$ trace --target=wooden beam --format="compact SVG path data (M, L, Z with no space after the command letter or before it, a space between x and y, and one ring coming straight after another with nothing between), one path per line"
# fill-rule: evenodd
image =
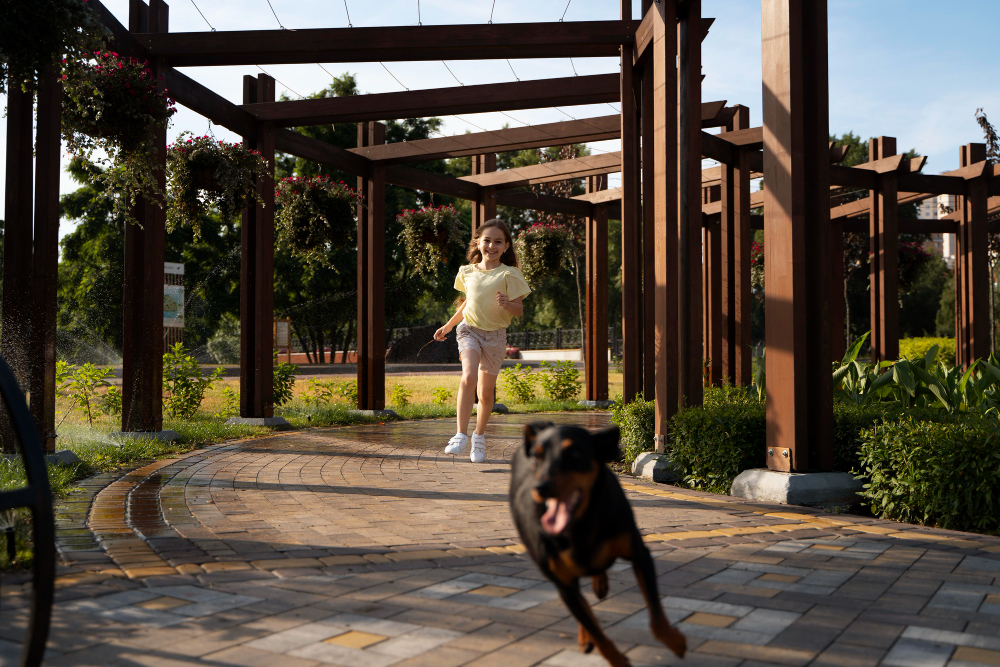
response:
M388 163L417 162L482 154L589 142L616 139L620 137L620 119L618 114L607 116L474 133L444 137L389 143L385 145L348 149L369 159Z
M496 218L497 205L496 200L496 187L480 187L480 196L472 204L471 230L474 237L480 226L487 221ZM485 154L475 155L471 157L473 175L483 175L495 172L497 163L496 154L491 152Z
M587 202L577 201L573 199L518 190L501 190L496 193L497 204L503 206L565 214L577 217L585 217L593 214L593 206Z
M135 37L154 55L168 57L175 67L314 63L334 63L501 59L508 58L548 58L616 56L622 44L631 47L639 21L612 21L565 22L328 28L314 29L229 31L173 33L163 35L139 34Z
M984 144L973 143L961 147L960 154L961 168L948 174L968 178L966 195L959 199L959 215L956 237L955 283L956 287L956 363L968 367L976 360L988 357L991 349L991 318L989 293L991 280L988 252L988 180L992 171L986 162L986 148Z
M459 180L474 183L482 187L495 187L499 189L521 187L595 175L621 172L621 152L614 152L587 156L572 159L555 161L475 175L460 177Z
M358 188L365 198L364 207L359 207L357 243L358 258L357 265L357 360L358 408L364 410L380 410L385 408L385 204L386 165L370 161L368 173L358 179ZM385 125L374 122L358 123L358 145L383 143L385 134Z
M881 136L869 139L869 162L858 167L868 167L877 174L876 187L869 192L870 295L871 349L873 361L895 361L899 356L898 337L899 303L898 286L898 188L895 173L902 165L904 156L896 154L896 141L894 137ZM923 165L923 161L918 161L918 167Z
M947 194L960 196L964 194L965 184L964 178L953 176L915 173L899 174L898 180L900 192Z
M618 76L613 74L595 75L410 91L277 102L268 104L244 105L244 109L261 120L269 120L283 126L308 125L424 117L614 102L619 102Z
M586 217L585 227L586 317L585 367L586 399L592 401L608 401L608 293L609 289L608 270L608 250L607 209L602 206L594 206L592 215ZM587 179L588 194L595 194L607 188L607 176L592 176Z
M622 194L622 187L615 187L617 188L606 189L589 192L585 194L572 197L573 200L585 201L594 204L602 204L611 201L621 200Z

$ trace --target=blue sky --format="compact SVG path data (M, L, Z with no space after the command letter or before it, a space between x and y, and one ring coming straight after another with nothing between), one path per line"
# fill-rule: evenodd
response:
M1000 125L1000 65L995 55L994 27L1000 22L1000 1L942 3L929 0L829 0L830 126L833 133L853 131L863 137L883 134L897 137L900 151L912 148L929 157L925 172L936 173L958 167L958 145L983 139L973 115L980 106ZM717 19L703 45L703 98L750 106L752 125L761 124L760 3L753 0L703 0L703 14ZM597 20L618 18L618 3L602 0L555 0L419 0L423 24L486 23L493 11L493 22L557 21L566 10L566 20ZM500 114L477 114L445 119L444 135L525 123L535 124L614 113L607 104L509 113L516 121ZM278 27L266 0L195 0L209 22L218 30L269 29ZM270 0L280 20L288 28L347 27L344 0ZM417 0L346 0L354 26L416 25ZM410 89L446 87L457 83L441 62L387 63L390 71ZM330 77L317 65L264 66L294 97L315 91L327 85ZM186 69L186 73L235 102L240 102L242 74L260 72L254 66ZM513 81L515 75L505 60L497 61L449 61L448 67L465 84ZM355 73L363 92L376 93L403 89L379 64L323 64L332 74ZM521 80L574 75L568 58L549 60L511 60L514 71ZM191 0L172 0L170 21L172 31L208 30ZM170 138L187 129L202 134L209 126L204 118L183 109L175 116ZM574 59L576 71L580 74L617 72L617 58ZM127 24L127 0L105 0L106 7ZM595 151L617 150L617 141L592 144ZM6 121L0 118L0 151L5 149ZM219 127L213 130L219 138L235 140L235 136ZM65 177L61 188L66 192L74 185ZM634 1L633 15L638 18L639 0ZM72 228L64 223L63 234Z

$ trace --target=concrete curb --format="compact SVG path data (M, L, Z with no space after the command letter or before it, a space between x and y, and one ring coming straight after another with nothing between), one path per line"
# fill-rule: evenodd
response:
M842 472L789 473L763 469L750 469L740 473L734 481L731 488L731 495L751 500L782 504L827 507L859 504L860 499L858 494L862 489L863 481L854 478L851 474Z

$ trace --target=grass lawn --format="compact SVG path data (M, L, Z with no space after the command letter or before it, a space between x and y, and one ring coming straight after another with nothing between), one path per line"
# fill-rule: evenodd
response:
M164 429L174 429L182 438L172 443L128 438L112 440L109 434L120 429L120 417L96 416L91 425L83 413L71 409L71 403L67 396L58 396L56 404L57 450L72 450L81 460L70 466L48 465L49 481L56 500L72 493L76 481L97 473L131 468L146 462L188 452L198 447L229 440L259 437L272 433L271 428L228 425L224 421L233 414L227 410L223 388L240 390L237 378L217 381L206 393L200 409L190 420L174 419L164 412ZM446 418L456 416L455 399L460 373L425 375L392 375L386 377L386 406L396 411L402 419ZM294 383L292 401L276 409L276 414L285 417L294 428L324 427L379 421L350 412L352 408L343 397L335 394L328 403L309 399L317 391L308 381L299 379ZM30 516L26 509L0 513L0 570L31 567L30 533ZM536 387L536 400L526 404L513 403L500 386L497 397L514 413L583 410L575 401L555 401L542 397L541 387ZM17 457L0 457L0 491L24 487L26 479L21 459ZM17 555L13 564L8 560L2 534L8 524L15 528ZM610 397L621 393L622 375L613 371L609 375ZM354 375L328 375L317 378L322 382L342 383L354 380ZM402 405L392 399L394 388L398 397L401 389L409 392L407 403ZM435 390L444 390L452 395L435 403ZM300 374L308 374L308 365L299 368Z

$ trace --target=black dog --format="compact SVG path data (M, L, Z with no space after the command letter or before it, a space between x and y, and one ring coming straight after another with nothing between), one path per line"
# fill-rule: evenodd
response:
M527 551L542 571L556 586L562 599L579 624L579 642L583 652L589 652L595 644L602 655L615 667L628 667L629 661L604 634L580 590L579 577L591 576L594 593L602 600L608 592L607 570L619 556L632 562L635 574L649 610L653 635L682 658L686 650L686 640L683 634L671 626L663 612L658 592L654 562L638 530L631 508L617 479L605 464L618 458L619 428L612 426L592 434L585 429L540 422L526 426L524 444L514 456L509 499L514 521Z

